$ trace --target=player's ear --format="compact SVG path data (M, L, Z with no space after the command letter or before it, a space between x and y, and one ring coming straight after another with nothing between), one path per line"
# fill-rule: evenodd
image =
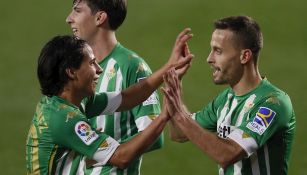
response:
M252 51L249 49L244 49L242 50L241 51L240 60L241 64L245 64L251 60L252 58Z
M75 69L71 68L66 68L65 73L66 71L66 73L69 78L69 79L73 80L77 78L77 71L76 73Z
M97 26L98 26L104 23L107 19L107 13L103 11L98 11L95 15L95 21Z

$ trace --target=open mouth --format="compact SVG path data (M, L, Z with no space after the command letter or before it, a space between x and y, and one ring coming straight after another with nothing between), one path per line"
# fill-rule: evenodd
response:
M78 30L76 28L72 28L72 31L75 36Z
M213 71L213 76L216 76L221 70L219 68L212 66L211 67Z

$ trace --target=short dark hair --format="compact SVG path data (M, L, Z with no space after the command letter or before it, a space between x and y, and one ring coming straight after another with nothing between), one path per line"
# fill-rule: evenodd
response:
M214 22L215 29L228 29L234 32L237 42L239 46L244 48L245 49L250 49L252 52L255 63L257 63L259 54L261 49L263 46L263 37L259 26L256 21L251 18L252 17L244 16L233 16L224 18L218 20Z
M107 13L108 18L108 22L110 29L115 31L123 22L125 20L127 12L127 1L125 0L74 0L73 3L78 3L82 1L86 2L90 9L91 9L93 15L99 11L103 11Z
M37 75L39 80L40 85L42 94L50 97L59 94L63 89L65 84L68 82L69 78L66 72L66 68L72 68L79 69L85 56L84 48L86 43L85 41L73 36L56 36L49 41L43 48L38 59Z

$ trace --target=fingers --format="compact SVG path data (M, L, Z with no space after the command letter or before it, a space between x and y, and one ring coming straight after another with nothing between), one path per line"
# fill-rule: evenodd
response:
M183 67L187 64L190 64L192 60L194 57L194 55L192 54L190 54L188 55L182 59L178 60L178 62L176 64L175 68L178 69L182 68Z
M180 32L176 39L176 45L182 38L182 37L186 35L191 32L191 29L190 28L186 28L181 32Z
M190 54L190 52L189 47L187 43L185 43L184 48L184 56L186 56Z
M178 73L179 80L182 80L183 76L187 73L187 70L191 67L191 63L189 63L185 64L182 68L176 70L177 75Z
M187 45L187 41L193 37L193 34L189 33L191 32L191 29L190 28L186 28L177 36L175 44L175 47L176 45L175 49L180 49L178 50L182 51L183 55L186 56L185 51L187 49L188 49Z

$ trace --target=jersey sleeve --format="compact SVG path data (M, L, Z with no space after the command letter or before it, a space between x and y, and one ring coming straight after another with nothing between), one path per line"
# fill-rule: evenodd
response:
M238 143L242 147L247 151L248 155L250 155L251 151L263 146L271 137L282 129L287 127L291 118L293 114L292 105L290 99L287 95L283 94L276 94L264 99L261 103L257 104L251 111L249 115L249 119L241 124L233 133L237 133L237 137L236 135L231 133L229 137ZM244 142L251 138L255 141Z
M135 122L139 132L144 130L152 121L153 119L159 115L161 111L158 93L156 91L151 94L151 96L139 105L133 108L131 111L134 117ZM152 74L152 71L142 58L136 57L130 61L129 69L128 67L128 69L126 87L128 87L145 79Z
M201 110L193 114L192 117L200 126L206 129L207 129L212 132L216 132L217 124L217 116L216 112L217 110L215 106L216 100L216 99L212 101L206 106Z
M90 158L95 158L96 152L101 152L98 154L103 154L105 159L97 159L101 163L106 163L111 156L119 145L116 141L110 138L109 136L102 133L96 133L87 122L86 118L81 112L76 109L75 111L61 111L54 114L54 118L51 122L50 128L52 135L53 141L60 146L66 148L74 150L77 152Z
M117 92L108 92L98 93L91 97L84 100L83 101L83 106L86 116L89 118L103 114L111 114L115 112L121 104L122 100L121 92L119 91Z

